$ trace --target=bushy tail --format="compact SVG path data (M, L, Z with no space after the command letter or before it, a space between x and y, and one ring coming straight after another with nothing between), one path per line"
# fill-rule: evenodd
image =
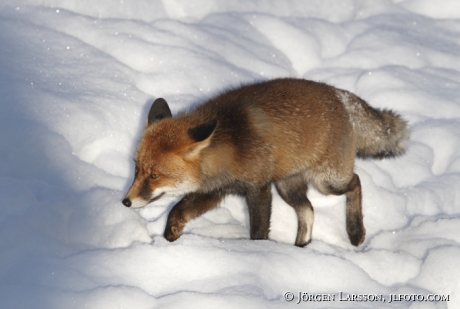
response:
M409 137L409 132L407 127L407 123L401 116L390 110L382 110L374 108L369 105L363 100L348 91L338 90L339 96L348 111L356 135L357 149L357 156L361 158L382 158L398 156L404 154L406 143Z

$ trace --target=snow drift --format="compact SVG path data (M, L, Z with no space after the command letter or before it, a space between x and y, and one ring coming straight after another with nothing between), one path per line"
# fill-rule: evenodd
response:
M449 295L449 301L347 302L308 302L310 308L458 308L460 304L460 67L459 57L460 8L456 1L394 0L294 1L139 1L7 0L0 3L0 208L0 292L3 308L274 308L295 306L298 293L394 294ZM375 107L396 109L412 127L407 155L393 160L355 162L361 180L367 240L358 249L350 245L345 230L344 197L325 197L314 191L309 192L316 216L312 243L304 249L293 247L296 229L295 213L274 193L271 241L249 241L247 212L241 198L230 197L218 208L189 223L181 239L171 244L161 237L168 212L175 201L169 199L135 212L119 203L133 178L133 155L152 99L163 96L171 105L173 113L204 100L223 89L245 82L287 76L318 80L354 92ZM297 296L291 303L283 298L287 290Z

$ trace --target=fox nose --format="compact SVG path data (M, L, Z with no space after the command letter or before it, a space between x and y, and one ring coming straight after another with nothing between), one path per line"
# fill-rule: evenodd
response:
M130 207L132 204L130 199L128 198L125 198L125 200L124 198L122 202L126 207Z

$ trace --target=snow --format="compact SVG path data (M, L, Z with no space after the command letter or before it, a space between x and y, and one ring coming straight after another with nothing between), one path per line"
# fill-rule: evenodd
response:
M0 5L0 293L2 308L293 308L299 292L337 294L434 294L449 295L449 302L312 302L298 304L318 308L460 308L460 66L460 7L458 1L399 0L289 1L215 1L193 0L144 1L4 0ZM229 87L256 80L287 76L323 81L355 93L377 107L394 109L410 122L411 136L406 155L396 159L356 161L356 166L363 188L363 205L367 234L365 243L357 248L350 244L345 229L344 197L326 197L313 190L308 193L316 212L312 243L307 248L295 248L296 219L294 211L274 192L272 224L269 241L250 241L247 210L241 197L229 196L220 207L187 224L183 237L170 244L162 236L168 212L177 200L163 200L139 210L126 209L120 202L133 177L133 156L152 100L162 96L170 103L173 113L196 104ZM289 290L295 294L294 302L286 302L282 296Z

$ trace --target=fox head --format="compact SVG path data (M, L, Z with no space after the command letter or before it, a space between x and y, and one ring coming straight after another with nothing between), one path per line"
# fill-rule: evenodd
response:
M149 112L145 129L135 156L135 173L134 180L122 203L128 207L139 208L163 197L172 196L179 196L196 191L200 186L200 162L202 151L210 145L212 137L218 123L216 119L193 125L183 117L173 118L168 103L164 99L160 98L154 101Z

